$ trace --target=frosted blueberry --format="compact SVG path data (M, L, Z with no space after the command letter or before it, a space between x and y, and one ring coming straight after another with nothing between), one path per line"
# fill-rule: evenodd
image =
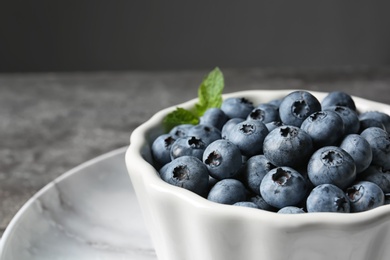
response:
M311 137L307 133L301 129L297 127L293 126L282 126L275 129L268 134L264 140L263 147L263 151L266 158L273 164L277 166L287 166L291 167L296 168L300 167L305 164L308 160L313 151L313 145Z
M263 155L256 155L249 158L243 166L240 171L240 175L241 175L244 183L248 188L248 189L256 194L260 195L259 187L261 182L263 178L269 171L276 167Z
M369 181L374 183L378 185L383 191L385 193L390 193L390 169L387 170L380 166L374 165L370 165L365 171L361 173L362 177L360 179L365 181Z
M345 151L339 147L333 146L326 146L315 151L308 162L307 169L308 176L312 184L316 186L323 184L332 184L342 189L344 189L351 185L356 179L356 168L355 163L352 157Z
M358 174L362 172L366 169L368 168L371 163L372 159L372 151L370 146L366 139L365 139L361 136L357 134L352 134L345 136L340 145L340 149L341 148L351 155L351 156L354 160L356 167L356 173Z
M372 152L372 164L381 166L386 169L390 169L390 136L388 132L379 128L375 127L371 127L364 130L360 135L365 138L371 146Z
M185 136L187 137L179 138L171 145L170 154L172 160L181 156L187 155L196 157L201 160L202 160L203 153L206 147L206 143L201 140L203 139L193 136Z
M203 154L203 162L207 167L211 176L219 180L229 178L235 177L238 173L242 165L242 160L240 151L238 147L230 141L222 139L220 139L213 142L207 146Z
M329 92L327 96L322 100L321 104L324 109L333 106L340 106L347 107L354 111L356 111L356 106L352 97L348 94L344 92L340 91L332 91L334 92Z
M335 112L331 111L319 111L312 114L304 120L301 126L301 129L308 133L312 140L315 147L319 148L324 146L335 145L344 133L344 126L343 121L339 115Z
M205 111L205 112L200 118L199 124L208 125L209 125L213 126L220 130L222 129L223 125L227 122L229 118L228 117L221 109L217 108L210 108Z
M313 189L310 193L306 201L306 207L308 212L327 212L346 213L350 213L350 207L349 200L343 190L332 184L321 184Z
M265 175L260 185L260 193L263 199L270 205L279 209L288 206L295 206L303 200L307 194L308 189L307 182L301 174L295 170L289 167L279 167L271 170Z
M198 158L191 156L182 156L172 161L163 167L159 172L162 179L168 183L191 191L199 195L204 196L208 189L209 176L207 168Z
M224 139L226 139L229 134L229 133L234 127L237 124L244 121L246 119L238 118L232 118L227 121L222 128L221 133L221 137Z
M360 212L365 211L384 205L385 200L385 196L383 192L379 186L374 183L366 181L361 181L346 189L346 193L348 198L350 202L351 212Z
M225 179L217 182L211 189L208 194L207 199L211 201L223 204L227 204L232 205L237 202L244 201L246 200L246 196L247 192L244 185L239 181L235 179Z
M229 133L227 139L233 143L238 146L242 154L246 156L251 156L262 153L263 149L263 142L265 138L269 132L265 124L260 121L254 120L247 120L242 122L235 125Z
M279 115L281 120L284 125L291 125L295 126L300 127L302 123L307 117L313 113L321 110L321 105L317 98L310 93L306 91L294 91L284 97L279 107Z
M152 155L157 167L158 168L163 167L162 166L171 161L170 152L171 147L172 145L176 140L176 139L173 135L169 134L165 134L158 136L153 142L151 148Z
M221 109L229 118L243 118L243 119L247 118L248 114L254 109L253 103L248 100L249 99L243 98L227 98L222 102Z

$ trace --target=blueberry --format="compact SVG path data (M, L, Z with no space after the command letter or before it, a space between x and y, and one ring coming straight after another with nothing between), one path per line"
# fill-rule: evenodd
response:
M385 197L383 192L379 186L374 183L366 181L361 181L348 188L346 192L348 198L350 202L351 212L360 212L365 211L384 205Z
M268 104L274 105L275 106L279 108L280 105L283 99L284 98L280 98L278 99L274 99L268 102Z
M314 152L309 161L307 167L308 176L311 182L316 186L323 184L333 184L342 189L344 189L351 185L356 179L356 167L353 158L347 152L340 148L335 146L326 146Z
M375 127L371 127L364 130L360 135L365 138L371 146L372 152L372 164L378 165L390 170L390 136L388 132L379 128Z
M208 125L206 125L198 124L189 129L187 133L188 136L193 136L200 139L207 144L209 144L214 141L220 139L221 139L221 134L220 130L215 127Z
M360 120L369 119L373 119L378 121L382 123L384 126L387 132L390 133L390 116L387 114L383 112L377 111L370 111L359 114L359 118Z
M321 184L313 189L310 193L306 201L306 207L308 212L327 212L346 213L350 213L350 207L349 200L343 190L332 184Z
M308 189L306 180L304 178L300 173L293 169L289 167L279 167L271 170L265 175L260 185L260 193L263 199L270 205L279 209L288 206L295 206L302 201L305 197Z
M303 209L295 206L286 206L288 207L284 207L277 211L277 213L282 214L297 214L306 213Z
M256 195L249 198L249 201L255 203L258 207L258 208L263 210L270 211L274 212L278 210L277 209L268 204L260 195Z
M265 104L261 104L255 108L251 111L247 118L247 120L257 120L261 121L265 124L274 121L278 121L279 119L279 114L278 107L275 106L270 104L264 103Z
M237 202L232 205L237 206L246 207L259 209L259 207L255 203L247 201L239 201L241 202Z
M352 97L348 94L344 92L338 91L334 91L329 93L328 94L322 101L321 104L323 108L323 109L334 106L340 106L347 107L354 111L356 111L356 106L354 101Z
M221 109L229 118L241 118L246 119L249 114L254 108L253 103L248 100L245 98L227 98L222 102Z
M280 127L281 125L282 127L282 123L279 121L273 121L265 124L269 132L270 132L276 128Z
M255 155L257 156L250 157L243 166L240 171L240 173L243 179L244 185L245 183L248 188L248 189L256 194L260 195L259 187L263 177L272 169L276 167L263 155Z
M332 106L324 109L323 110L336 112L341 118L343 122L344 128L344 135L352 134L356 134L359 133L360 125L360 121L358 116L356 112L351 109L347 107L339 106Z
M171 161L170 152L171 146L176 140L174 136L170 134L165 134L158 136L153 142L151 148L152 155L155 162L157 168L159 168L167 163Z
M227 122L229 118L228 117L221 109L217 108L210 108L205 111L205 112L200 118L199 124L208 125L209 125L213 126L220 130L222 129L223 125Z
M372 151L370 145L365 138L357 134L352 134L345 136L341 143L339 147L346 151L346 152L350 154L354 161L356 166L356 173L358 174L362 172L366 169L368 168L371 163L372 159Z
M238 118L232 118L227 121L222 128L221 133L221 137L224 139L226 139L229 134L229 133L234 127L237 124L244 121L246 119Z
M201 160L202 160L204 150L206 149L206 143L202 141L202 139L192 136L185 136L187 137L179 138L171 145L170 154L172 160L181 156L187 155L190 156L194 156Z
M301 126L301 129L308 133L312 140L315 147L319 148L324 146L335 145L343 134L344 132L344 128L343 121L339 115L335 112L331 111L319 111L312 114L304 120Z
M390 193L390 169L384 169L383 167L375 165L371 165L360 175L362 175L361 180L368 181L372 182L376 184L382 189L384 193Z
M187 136L189 134L187 134L189 130L190 129L195 125L189 124L183 124L176 126L170 130L169 134L171 134L175 139Z
M198 158L191 156L182 156L172 161L163 167L159 172L162 179L168 183L191 191L197 194L202 196L206 194L208 189L209 175L207 168Z
M242 154L246 156L251 156L262 153L263 149L263 144L264 140L268 133L268 129L266 128L265 124L260 121L250 120L246 120L234 126L227 137L231 142L238 146Z
M223 204L227 204L232 205L237 202L244 201L246 200L246 196L247 192L244 185L239 181L235 179L224 179L217 182L208 193L207 199L211 201Z
M317 98L310 93L306 91L294 91L287 95L280 104L279 109L279 115L281 120L284 125L291 125L299 127L306 118L313 113L321 110L321 105Z
M386 130L385 126L379 121L374 119L368 118L364 119L359 120L360 124L359 133L363 132L366 129L372 127L376 127L380 128L384 130Z
M298 168L306 163L312 153L313 149L312 139L306 132L299 128L294 126L282 126L275 129L268 134L265 139L263 144L263 148L264 154L269 161L273 164L277 166L289 166L294 168Z
M229 178L235 177L238 173L242 165L242 160L240 151L238 147L234 144L227 140L221 139L213 142L207 146L203 154L203 162L207 167L211 176L219 180Z

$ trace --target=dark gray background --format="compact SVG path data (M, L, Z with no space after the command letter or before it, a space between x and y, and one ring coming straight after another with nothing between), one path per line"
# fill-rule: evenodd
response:
M390 1L384 1L170 1L113 1L93 0L63 1L41 0L42 1L2 0L0 4L0 72L130 70L208 69L215 66L226 68L263 67L324 67L347 66L386 66L390 64Z

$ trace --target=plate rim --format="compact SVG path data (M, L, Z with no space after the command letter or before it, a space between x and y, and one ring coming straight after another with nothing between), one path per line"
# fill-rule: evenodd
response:
M117 155L121 154L125 155L126 150L127 150L129 145L125 145L127 146L120 147L92 158L66 171L45 185L40 189L33 195L23 204L12 218L5 229L3 234L0 240L0 259L2 258L4 250L6 247L8 241L9 243L9 238L17 224L20 219L26 210L38 199L51 189L52 187L66 179L67 179L76 174L82 170L92 165L97 163L108 159Z

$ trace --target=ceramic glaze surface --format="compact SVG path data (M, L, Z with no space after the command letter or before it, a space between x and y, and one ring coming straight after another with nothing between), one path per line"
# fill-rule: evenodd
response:
M13 219L2 237L0 247L0 260L54 260L58 259L65 260L89 260L93 259L108 260L122 260L126 259L143 260L157 259L148 234L145 228L141 214L124 162L125 147L89 161L65 174L46 186L25 204Z
M330 213L316 213L292 215L285 215L249 208L243 208L213 203L184 189L170 185L162 181L151 164L150 143L163 131L161 125L163 117L177 106L161 111L134 131L131 137L131 144L126 154L127 167L158 257L161 260L235 260L239 259L254 260L262 259L273 260L365 260L369 259L384 260L390 258L390 229L390 206L383 206L367 212L350 214ZM256 104L285 96L293 90L280 91L247 91L229 94L223 97L245 97ZM390 114L390 106L354 97L360 112L371 110L379 110ZM196 103L195 99L178 106L189 109ZM327 93L312 92L321 101Z

